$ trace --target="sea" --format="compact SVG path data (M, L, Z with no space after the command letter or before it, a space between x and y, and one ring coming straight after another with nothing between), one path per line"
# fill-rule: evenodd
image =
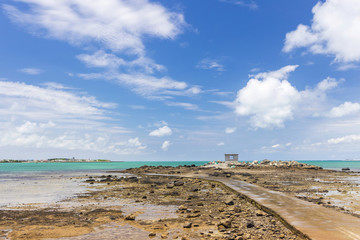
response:
M140 167L145 165L150 166L170 166L174 167L182 165L193 165L200 166L205 164L209 161L121 161L115 161L111 162L46 162L48 163L40 162L32 162L10 163L0 163L0 175L5 173L28 172L86 172L99 171L120 170ZM350 168L351 171L360 171L360 161L348 160L296 160L299 162L322 167L325 169L340 170L343 168Z

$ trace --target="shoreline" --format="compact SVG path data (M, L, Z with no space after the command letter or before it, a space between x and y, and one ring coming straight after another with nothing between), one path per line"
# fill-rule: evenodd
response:
M82 184L86 184L87 191L79 192L71 197L51 204L29 205L0 211L0 239L99 239L99 236L106 236L110 239L251 239L255 236L267 239L305 239L305 237L282 223L280 218L261 210L252 204L251 200L241 197L220 184L214 183L198 178L204 175L244 181L308 201L320 206L334 209L341 212L359 217L360 205L359 201L346 202L351 195L359 193L360 180L359 173L337 171L295 166L285 167L264 166L260 164L250 166L240 166L224 168L198 166L164 167L152 167L146 166L119 171L100 171L96 174L92 173L75 177ZM161 174L181 174L182 177L158 176L143 175L148 173ZM118 236L111 238L114 231L128 237ZM50 223L40 219L51 219ZM346 204L340 204L344 199ZM242 206L237 211L236 206ZM62 176L63 179L71 176Z

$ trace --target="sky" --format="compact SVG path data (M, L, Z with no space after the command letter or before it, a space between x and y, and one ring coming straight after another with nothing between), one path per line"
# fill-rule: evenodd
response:
M44 159L56 157L101 158L117 161L198 161L224 160L224 153L239 153L239 160L325 160L360 159L360 0L324 0L320 1L286 0L104 0L0 0L0 159Z

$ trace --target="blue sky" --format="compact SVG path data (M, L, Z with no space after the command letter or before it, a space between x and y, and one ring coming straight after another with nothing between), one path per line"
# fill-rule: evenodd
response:
M139 0L130 1L118 0L15 0L0 0L0 158L41 159L55 157L101 158L115 160L198 160L209 161L223 159L223 153L239 153L240 160L282 159L286 160L331 159L360 159L360 2L356 0L294 1L236 0L167 0L161 1Z

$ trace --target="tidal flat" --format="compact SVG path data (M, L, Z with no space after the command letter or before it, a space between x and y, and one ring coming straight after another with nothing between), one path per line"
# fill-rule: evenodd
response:
M26 203L14 205L3 206L0 211L0 239L195 239L306 239L306 236L292 228L276 215L263 209L251 201L245 196L232 190L218 182L206 179L203 177L234 179L257 185L311 202L315 205L334 209L341 212L358 216L359 202L354 195L359 193L359 173L343 172L306 168L297 166L287 167L278 167L254 164L243 166L229 166L224 168L204 166L154 167L143 167L105 173L52 176L51 179L65 179L70 187L62 189L63 198L59 198L37 204ZM48 182L48 188L58 181ZM70 191L68 195L64 194L65 189ZM72 184L79 186L74 188Z

